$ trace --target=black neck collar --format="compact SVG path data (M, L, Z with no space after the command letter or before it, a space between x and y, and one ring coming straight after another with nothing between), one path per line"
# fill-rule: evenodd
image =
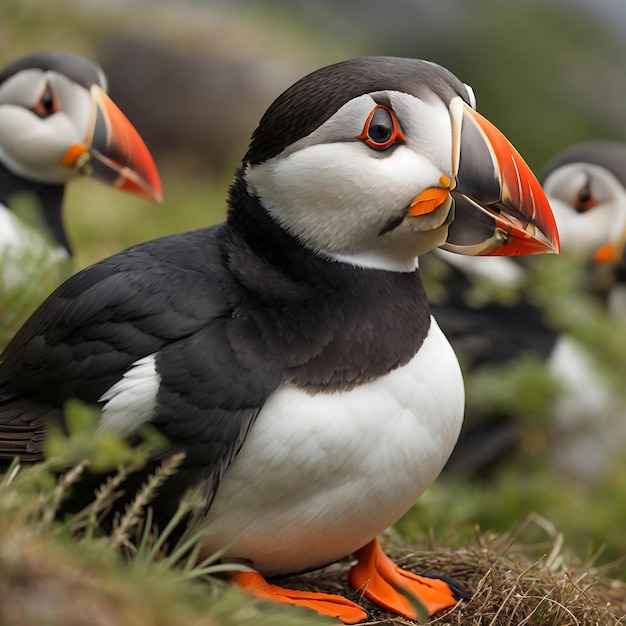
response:
M264 337L274 337L277 357L289 372L289 380L306 389L339 390L367 382L409 362L420 348L430 328L430 309L418 270L406 273L359 267L323 258L303 246L275 222L256 197L247 192L245 182L239 170L229 194L228 228L235 234L235 245L229 246L227 264L246 294L246 308Z
M234 182L229 191L227 221L229 225L248 245L253 252L291 278L297 279L301 277L300 270L306 271L305 278L308 274L311 264L322 266L336 265L332 260L323 258L301 245L298 239L279 226L262 205L258 197L251 195L247 190L242 167L236 173Z

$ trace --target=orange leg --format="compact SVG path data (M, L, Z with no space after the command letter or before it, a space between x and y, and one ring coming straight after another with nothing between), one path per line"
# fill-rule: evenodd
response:
M424 606L429 616L447 608L454 606L460 597L467 597L467 593L459 587L455 589L442 579L419 576L398 567L383 553L376 538L355 553L358 561L349 572L350 583L357 589L363 591L364 595L374 603L409 619L417 620L416 610L406 596L411 596Z
M321 614L339 618L344 624L355 624L364 620L368 617L366 611L355 603L341 596L316 592L309 592L286 589L269 583L257 572L236 572L231 579L239 586L257 597L307 607Z

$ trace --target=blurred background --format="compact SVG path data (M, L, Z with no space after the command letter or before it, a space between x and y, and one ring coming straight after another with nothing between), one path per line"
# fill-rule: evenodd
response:
M304 74L320 66L352 56L384 54L416 57L439 61L475 89L479 110L503 131L537 172L553 155L571 143L589 138L626 139L626 8L621 0L471 0L439 0L435 3L418 0L350 0L306 0L132 0L3 0L0 9L0 64L38 48L61 48L84 54L100 62L109 75L111 95L137 127L154 154L164 179L166 202L159 210L141 202L140 208L114 209L128 200L87 185L78 186L67 207L69 227L81 266L140 239L217 221L224 215L223 192L262 112L281 91ZM97 203L102 195L106 209L83 204L92 200Z
M65 49L98 60L109 76L110 94L140 132L154 156L163 178L165 202L159 207L84 180L71 184L66 203L66 221L79 268L142 240L222 221L225 213L225 194L232 174L262 113L281 91L310 70L348 57L380 54L425 58L442 64L475 89L478 109L510 139L537 174L552 156L573 143L589 139L626 140L626 3L622 0L384 0L222 0L3 0L0 6L0 64L37 49ZM433 527L437 536L460 542L479 524L485 530L505 531L534 511L554 523L575 555L584 560L606 546L598 561L610 563L626 555L626 460L619 454L592 483L558 470L550 462L549 397L540 365L515 378L498 379L498 373L474 383L471 372L467 374L469 402L485 402L481 395L487 387L500 389L497 401L518 408L526 429L517 450L487 476L444 476L397 527L405 536L416 536ZM591 336L598 362L608 363L616 394L623 394L626 348L621 326L605 347L598 335ZM559 270L545 278L547 291L566 289L562 298L575 310L580 302L575 283Z

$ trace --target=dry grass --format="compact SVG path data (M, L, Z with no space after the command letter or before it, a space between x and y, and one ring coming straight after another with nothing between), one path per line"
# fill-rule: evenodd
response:
M447 548L432 542L430 546L412 550L398 539L387 539L385 548L398 564L417 573L441 573L456 580L472 593L472 600L459 602L457 606L431 619L428 624L443 626L548 626L615 626L626 623L626 583L608 578L608 568L595 568L593 562L579 564L568 554L562 537L548 521L532 514L519 529L502 535L484 535L477 531L475 540L460 549ZM309 590L318 590L342 594L364 605L370 613L371 620L363 624L369 626L407 626L415 623L380 610L347 586L346 576L349 566L347 562L301 576L284 580L286 585ZM524 536L531 527L542 529L546 540L542 543L524 544Z
M150 515L146 507L152 493L181 460L172 456L148 479L108 536L97 532L92 524L117 489L115 476L98 491L91 506L69 523L59 524L54 514L65 492L79 478L85 467L82 463L54 482L44 465L24 471L15 466L0 481L0 623L4 626L191 626L217 626L322 624L329 622L307 612L256 602L212 578L228 567L207 561L198 562L194 540L166 555L161 549L168 530L156 538L143 532L139 544L129 541L131 534L149 525ZM418 546L409 544L391 531L383 539L385 551L400 565L418 573L438 573L455 579L471 593L473 598L435 617L428 623L442 625L519 626L626 625L626 583L610 579L610 567L596 565L597 555L586 563L575 559L558 530L540 515L531 515L518 529L502 534L476 532L475 537L459 549L441 545L432 538ZM369 626L405 626L413 623L378 609L347 585L348 560L321 570L283 580L285 586L338 593L364 605L370 616Z
M93 501L85 510L61 522L55 516L59 503L84 472L88 462L80 463L55 481L49 471L50 462L24 469L15 464L0 478L0 625L5 626L298 626L319 623L303 611L289 611L257 603L240 591L216 579L215 575L233 567L197 558L201 534L167 553L161 548L168 537L168 528L158 536L142 529L150 525L150 511L145 507L153 492L176 468L182 458L173 454L149 477L125 510L116 520L110 533L105 535L94 521L107 509L128 470L121 468L96 493ZM173 525L195 504L191 498L184 498ZM132 535L138 536L138 542L130 541Z

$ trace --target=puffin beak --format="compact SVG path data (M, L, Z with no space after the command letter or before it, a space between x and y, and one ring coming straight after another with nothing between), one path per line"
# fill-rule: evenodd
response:
M621 237L611 242L606 243L597 250L593 256L593 261L596 263L611 263L617 265L621 265L626 255L626 232L624 232Z
M449 192L454 201L454 216L450 224L446 241L441 247L452 252L468 255L524 255L559 251L559 239L556 223L547 198L535 176L516 150L497 128L459 99L452 110L453 126L453 147L459 151L456 187Z
M94 178L119 189L134 193L157 202L162 202L162 188L160 178L151 155L139 134L126 117L103 90L96 85L92 85L90 92L92 109L90 122L85 142L72 145L63 158L63 165L74 168L80 173Z

